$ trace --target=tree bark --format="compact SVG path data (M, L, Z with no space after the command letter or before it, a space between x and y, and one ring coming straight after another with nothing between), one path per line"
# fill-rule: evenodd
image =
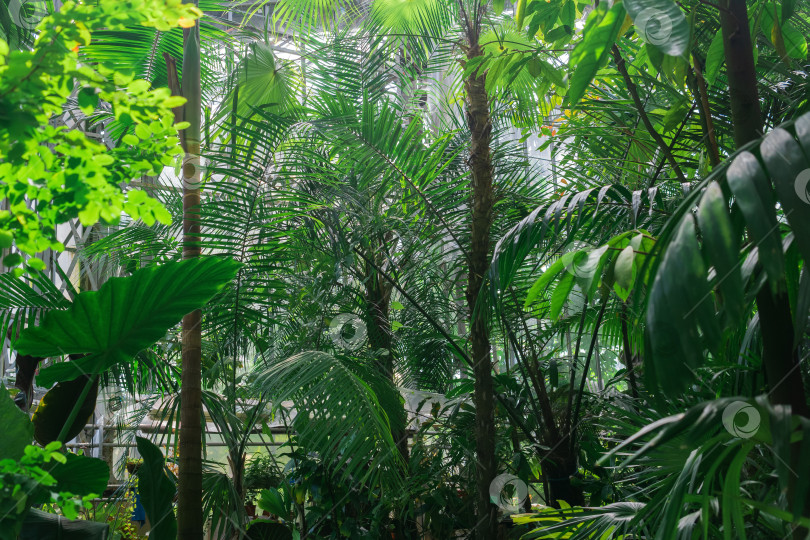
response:
M719 11L720 15L728 82L735 144L739 147L761 136L763 124L758 95L757 82L753 53L753 47L749 30L747 9L745 0L726 0Z
M378 366L383 375L396 387L394 377L394 361L392 332L390 320L390 303L392 288L375 270L367 265L366 278L366 300L369 309L370 321L368 336L370 344L375 353L379 355ZM408 457L408 439L406 430L392 427L391 434L403 460L407 463ZM402 421L407 421L404 406L397 411L386 411L391 415L400 415Z
M179 449L178 508L178 539L183 540L202 540L204 527L202 498L202 438L201 365L201 331L202 315L201 310L195 310L184 317L182 323L182 362ZM201 92L199 22L185 34L182 80L182 92L187 101L184 108L184 120L191 124L184 132L185 154L182 171L183 185L183 259L200 257L200 184L201 178L199 162L201 131Z
M790 405L794 413L809 416L806 396L799 370L799 350L793 347L794 331L785 281L783 278L777 285L777 291L773 292L769 284L765 285L756 296L756 300L763 343L763 367L766 379L771 389L770 396L772 403ZM735 143L738 148L762 136L762 121L757 85L757 79L745 0L728 0L725 9L720 10L721 24L727 68Z
M770 389L769 397L772 404L789 405L793 413L808 417L810 413L799 366L799 351L794 346L794 330L787 291L786 282L783 277L773 290L770 283L766 283L756 296L756 302L763 345L763 370ZM738 148L762 136L763 123L758 94L757 79L745 0L726 0L720 11L735 143ZM798 470L802 459L800 442L791 444L790 470ZM788 480L787 499L792 511L793 501L798 497L795 474ZM807 538L808 527L800 526L793 529L792 538ZM801 511L804 516L810 515L810 502L806 501Z
M490 503L489 487L496 474L495 447L494 396L488 323L481 310L475 310L489 262L490 230L493 219L493 176L491 146L491 122L488 97L485 88L485 74L480 74L476 77L472 74L465 80L466 100L466 117L471 136L469 164L471 169L472 195L471 244L466 295L470 319L470 337L474 378L475 431L477 460L477 482L478 486L476 540L487 540L496 537L497 531L496 507ZM470 28L467 57L470 60L483 54L478 44L478 33Z

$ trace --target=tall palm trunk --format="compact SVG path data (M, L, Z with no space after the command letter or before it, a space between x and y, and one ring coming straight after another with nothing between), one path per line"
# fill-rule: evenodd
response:
M201 540L203 536L202 479L202 435L201 370L201 310L196 310L184 317L182 323L182 365L179 449L178 522L178 538L182 540ZM200 257L200 174L199 161L201 130L201 88L199 20L194 26L186 33L185 40L182 77L182 94L187 100L184 110L184 120L191 125L184 131L185 153L182 173L183 183L183 259Z
M496 507L490 502L489 487L496 474L495 449L494 396L488 323L482 311L475 310L490 260L490 230L493 219L494 196L493 191L493 174L491 148L491 122L488 98L485 87L485 74L472 74L465 80L466 102L466 116L471 135L469 164L471 171L472 187L471 210L471 245L469 255L469 268L466 294L471 326L470 335L474 377L475 433L477 461L477 482L478 486L476 539L481 540L495 539L496 535ZM470 20L476 27L467 29L468 45L467 57L468 61L483 54L479 46L479 31L475 22Z

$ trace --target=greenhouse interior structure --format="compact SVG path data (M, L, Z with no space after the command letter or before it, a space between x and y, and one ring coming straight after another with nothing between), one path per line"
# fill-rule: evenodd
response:
M810 0L0 0L0 540L532 540L810 540Z

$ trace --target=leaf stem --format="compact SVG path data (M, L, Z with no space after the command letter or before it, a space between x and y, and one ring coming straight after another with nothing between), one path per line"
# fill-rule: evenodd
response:
M58 442L65 443L65 438L76 419L81 408L88 395L98 378L98 375L88 376L88 379L77 401L74 405L64 425L63 425L57 438Z

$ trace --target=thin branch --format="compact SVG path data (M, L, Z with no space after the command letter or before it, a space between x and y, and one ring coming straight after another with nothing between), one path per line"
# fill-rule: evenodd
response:
M639 96L637 87L633 82L627 70L625 61L616 45L612 47L612 54L616 64L617 69L622 76L639 114L647 130L666 157L676 174L681 183L688 182L667 145L659 133L655 129L650 120L647 114L642 101Z
M575 411L571 425L571 438L573 441L573 430L579 415L584 387L586 382L591 359L597 342L597 337L601 322L605 312L609 297L610 296L606 294L603 300L594 328L588 353L581 380L578 394L577 394Z

